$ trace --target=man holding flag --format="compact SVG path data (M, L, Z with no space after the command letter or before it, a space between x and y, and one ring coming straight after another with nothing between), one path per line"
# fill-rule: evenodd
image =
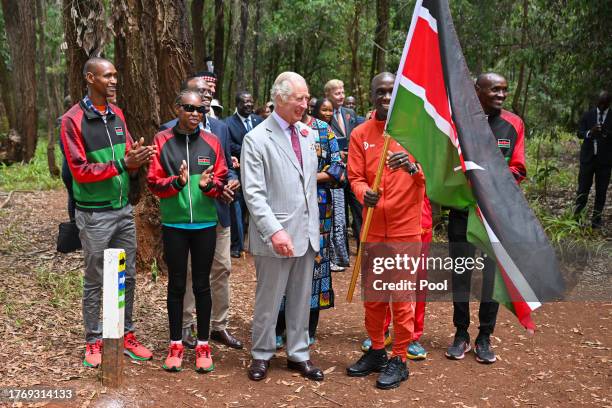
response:
M524 155L524 123L518 116L501 108L508 92L508 84L504 77L495 73L480 74L475 85L477 95L497 143L511 172L518 184L526 177ZM495 326L499 305L492 297L495 279L495 261L487 256L482 273L482 291L479 313L480 326L475 345L476 360L481 363L491 364L497 360L490 344L490 338ZM470 337L468 331L470 322L469 301L472 270L467 268L464 273L453 272L452 277L453 299L453 321L456 331L454 341L445 354L447 358L455 360L463 359L466 352L470 350ZM449 255L453 258L474 258L476 248L467 241L468 210L451 209L449 215L448 235L449 243Z
M394 75L388 72L383 72L373 78L371 85L371 97L375 110L374 116L353 131L349 144L348 175L351 187L358 201L364 205L364 220L369 207L373 208L371 228L362 234L363 242L374 243L399 243L408 247L420 247L421 237L421 212L424 195L424 176L413 163L414 160L400 144L392 139L389 144L386 165L383 171L379 190L373 187L381 155L385 154L385 141L384 132L395 79ZM365 311L365 326L372 343L371 348L354 364L347 368L347 375L354 377L362 377L374 372L381 372L375 386L381 389L389 389L397 387L408 378L409 373L406 363L406 348L413 338L414 320L414 302L404 298L391 296L390 300L372 299L368 302L367 295L364 303ZM385 348L385 319L389 306L392 310L394 331L392 358L388 360Z
M476 93L452 20L448 0L417 0L401 59L390 105L386 130L399 144L410 148L410 152L419 162L426 177L427 194L431 201L456 210L468 210L467 221L463 220L462 235L496 261L492 280L492 298L509 309L530 334L536 329L530 314L545 302L562 299L565 289L555 253L541 225L529 207L517 182L525 176L523 157L523 125L519 118L500 109L508 87L500 76L487 74L479 79ZM492 362L496 359L490 349L485 353L497 306L493 306L487 313L488 328L481 330L477 353L483 362ZM449 352L450 357L461 358L469 347L465 319L458 325L459 339ZM460 314L469 322L469 314L464 310Z

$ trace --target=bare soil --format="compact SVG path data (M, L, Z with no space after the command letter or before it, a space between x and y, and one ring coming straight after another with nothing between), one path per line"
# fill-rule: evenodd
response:
M41 402L33 406L108 407L197 407L201 406L224 407L343 407L415 406L481 407L492 406L612 406L612 302L567 302L545 305L533 314L538 328L535 337L528 337L513 315L501 309L493 342L499 361L490 366L478 364L471 353L462 361L448 361L443 354L452 337L452 306L448 303L431 303L427 305L425 332L421 341L429 353L426 361L409 363L410 379L395 390L383 391L375 389L375 375L359 379L346 377L345 368L360 357L359 345L364 336L363 309L358 299L350 305L344 301L351 271L334 274L336 308L322 312L317 341L312 348L311 359L326 372L326 380L321 383L310 382L287 370L282 349L272 362L268 379L258 383L248 380L246 371L250 358L250 328L255 287L255 275L252 257L234 260L231 281L233 291L230 330L247 344L245 350L232 350L213 343L214 373L200 375L192 370L194 355L189 351L181 373L168 373L161 369L168 341L167 317L165 306L166 279L162 275L154 282L150 271L139 273L135 311L138 337L154 351L154 360L144 363L125 360L125 382L120 389L107 389L100 384L97 370L84 368L81 363L84 351L79 288L82 257L80 252L64 255L55 252L57 224L66 219L64 191L16 193L0 213L0 314L1 318L0 387L72 388L77 397L70 401ZM593 268L611 274L609 258L594 259ZM474 303L471 333L475 338L478 319ZM29 406L26 402L5 405L10 406Z

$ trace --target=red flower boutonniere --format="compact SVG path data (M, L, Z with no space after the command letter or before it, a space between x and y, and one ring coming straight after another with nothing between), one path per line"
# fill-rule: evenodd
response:
M300 131L301 136L303 137L307 137L309 133L307 129L303 128Z
M348 121L352 118L351 117L350 114L345 114L345 120Z

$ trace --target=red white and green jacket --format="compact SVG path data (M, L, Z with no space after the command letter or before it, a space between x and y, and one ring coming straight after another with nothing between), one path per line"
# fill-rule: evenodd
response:
M194 133L187 135L177 132L176 127L159 132L153 140L158 150L150 165L147 178L147 182L151 191L160 198L161 220L163 224L217 224L217 211L214 199L222 195L228 172L223 150L217 138L212 134L203 130L197 129ZM213 166L213 183L202 190L199 186L201 175L209 166ZM184 159L187 163L189 176L185 186L181 186L178 181L179 170Z
M112 104L107 104L105 113L97 111L87 97L75 105L62 116L60 135L64 149L65 157L73 177L73 189L76 206L81 211L105 211L123 208L128 202L128 194L130 186L130 179L124 159L132 144L132 139L126 125L125 118L121 109Z

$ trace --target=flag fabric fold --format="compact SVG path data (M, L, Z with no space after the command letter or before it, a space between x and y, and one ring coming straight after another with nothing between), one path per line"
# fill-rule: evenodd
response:
M468 240L497 260L494 298L515 313L523 327L535 329L529 314L544 302L562 298L564 285L553 248L515 181L498 147L476 94L453 24L447 0L418 0L415 9L397 74L386 131L412 153L422 166L427 181L427 192L430 199L444 206L460 209L471 209L468 224Z

